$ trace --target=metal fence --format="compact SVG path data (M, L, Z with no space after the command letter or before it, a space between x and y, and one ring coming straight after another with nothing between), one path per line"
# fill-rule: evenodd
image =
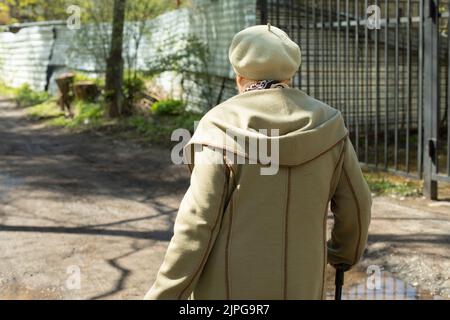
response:
M448 103L449 87L449 26L448 1L423 0L313 0L259 0L257 6L258 19L263 24L269 22L287 31L302 47L303 63L301 69L294 79L294 84L311 95L341 110L348 126L354 146L361 161L367 166L415 178L424 179L425 193L429 198L437 198L437 181L450 182L450 137Z

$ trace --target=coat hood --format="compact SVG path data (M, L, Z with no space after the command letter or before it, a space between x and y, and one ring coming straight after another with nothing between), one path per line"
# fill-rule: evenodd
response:
M277 88L262 90L250 91L235 96L231 98L207 112L198 125L193 136L186 146L184 152L186 157L192 156L194 151L193 145L208 146L259 162L254 153L249 152L249 140L257 141L258 149L262 141L271 154L273 143L278 144L278 163L282 166L296 166L314 159L334 146L347 136L347 130L340 112L333 108L309 96L301 90L292 88Z

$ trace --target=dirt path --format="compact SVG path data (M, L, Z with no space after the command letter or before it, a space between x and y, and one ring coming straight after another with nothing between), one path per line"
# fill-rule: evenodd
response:
M144 150L126 143L118 143L108 138L84 134L69 134L62 130L46 129L38 123L26 121L23 110L14 108L12 104L4 101L0 105L0 297L23 298L141 298L150 285L164 253L167 242L170 238L175 213L188 182L186 168L171 165L168 151L155 149ZM78 267L81 273L81 289L68 290L66 281L72 289L70 273Z
M170 164L169 150L143 149L128 142L117 142L111 138L87 134L73 134L63 130L45 128L42 124L26 120L23 110L15 108L11 101L1 100L0 105L0 298L67 299L140 299L152 283L170 238L174 219L178 205L188 184L188 172L186 168ZM388 289L381 293L397 294L399 298L432 297L418 289L427 289L446 298L450 296L449 261L450 207L443 203L431 206L420 200L408 201L409 209L403 202L385 198L376 198L374 205L374 217L371 229L371 242L365 259L358 270L348 273L346 291L349 298L370 298L365 287L365 267L375 264L394 273L393 279L386 272L382 282ZM329 293L333 287L330 274ZM75 281L79 271L81 282Z

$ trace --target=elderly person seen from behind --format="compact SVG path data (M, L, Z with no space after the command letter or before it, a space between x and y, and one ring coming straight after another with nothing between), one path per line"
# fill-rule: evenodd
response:
M189 153L197 146L191 166L191 184L180 205L174 228L174 235L169 244L165 258L146 299L324 299L325 273L327 262L334 266L341 264L356 265L366 245L371 209L371 194L362 174L359 163L340 112L300 90L290 87L290 81L300 67L301 53L299 46L283 31L273 26L260 25L247 28L234 36L229 52L230 61L235 71L239 93L211 110L203 117L184 152ZM259 160L237 163L232 155L238 152L247 160L252 160L245 147L229 137L228 131L236 132L248 141L255 137L261 140L261 132L268 133L264 138L278 145L276 160L279 168L275 174L262 174L260 169L268 165ZM331 237L327 243L326 222L330 201L334 219ZM221 158L223 163L212 162L208 164L207 160ZM277 129L278 135L269 134Z

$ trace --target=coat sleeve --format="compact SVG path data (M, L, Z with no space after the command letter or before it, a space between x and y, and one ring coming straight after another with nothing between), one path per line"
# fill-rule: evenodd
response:
M174 226L174 233L167 250L164 260L153 285L144 298L149 300L162 299L188 299L196 284L217 236L222 214L224 209L225 201L228 185L228 171L224 164L217 162L219 153L204 147L201 152L195 152L195 164L192 169L190 186L180 205Z
M362 173L357 156L350 140L347 139L344 149L343 160L338 177L337 184L333 195L331 199L331 210L334 215L334 224L331 235L331 239L328 242L328 262L333 265L344 264L351 266L355 265L361 257L364 251L367 240L369 227L371 216L371 206L372 204L371 193Z

